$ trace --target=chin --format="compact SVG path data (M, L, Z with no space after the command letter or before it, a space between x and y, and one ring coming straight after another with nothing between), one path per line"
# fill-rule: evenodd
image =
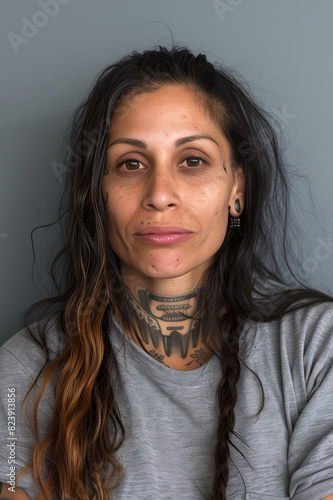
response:
M196 265L194 263L192 266L186 265L185 267L183 262L178 266L172 266L164 264L152 263L150 265L141 270L137 270L148 279L170 279L170 280L182 277L188 275L188 277L191 277L191 282L194 278L194 281L199 281L202 274L209 264L205 263L201 263Z
M176 269L168 269L163 266L152 265L149 269L145 270L142 274L144 274L147 278L158 279L171 279L179 277L185 275L186 273L190 271L180 269L174 270Z

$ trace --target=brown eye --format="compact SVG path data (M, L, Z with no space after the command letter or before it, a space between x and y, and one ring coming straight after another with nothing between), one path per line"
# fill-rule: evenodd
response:
M124 162L125 167L126 165L127 170L137 170L139 168L140 162L136 160L128 160Z
M186 159L186 162L187 166L192 167L196 167L201 165L202 161L200 158L196 157L190 157Z

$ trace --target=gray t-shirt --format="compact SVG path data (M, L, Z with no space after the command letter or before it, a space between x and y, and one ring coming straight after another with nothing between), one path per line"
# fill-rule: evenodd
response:
M242 366L241 375L237 386L238 398L235 410L236 420L235 430L241 439L233 436L233 442L245 457L231 448L230 477L227 492L227 500L318 500L333 493L333 307L329 303L305 308L267 324L247 324L241 335L241 352L248 367ZM143 500L170 499L200 500L211 496L214 467L213 458L218 416L215 394L221 375L219 360L215 357L196 370L184 372L170 369L152 358L132 342L127 340L124 354L121 330L113 323L110 334L120 369L120 376L116 384L116 395L126 433L126 439L119 453L125 472L123 484L111 494L111 499ZM25 394L44 363L44 354L21 330L0 349L0 480L6 482L8 478L10 448L7 443L15 443L16 472L30 460L33 446L33 437L23 425L17 411L16 416L15 441L8 439L8 388L15 388L15 403L18 411ZM54 387L50 385L42 399L38 415L42 440L47 434L52 416ZM49 330L47 343L53 360L65 346L64 333ZM32 478L26 474L17 484L25 489L31 498L35 498L37 490ZM262 382L265 395L264 409L258 414L261 403L261 390L257 379L248 368L255 372Z

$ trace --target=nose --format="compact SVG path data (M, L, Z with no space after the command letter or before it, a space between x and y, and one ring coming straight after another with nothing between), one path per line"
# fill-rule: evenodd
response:
M179 204L180 200L179 195L179 187L175 176L170 168L160 165L153 168L150 175L146 186L144 204L146 208L161 211L168 209L176 208Z

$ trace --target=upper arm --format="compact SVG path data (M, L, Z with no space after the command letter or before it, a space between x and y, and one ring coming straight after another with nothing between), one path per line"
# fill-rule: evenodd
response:
M34 497L34 492L39 490L34 480L32 470L27 470L23 476L17 479L14 492L7 489L11 485L6 484L6 477L8 480L9 464L15 463L15 474L17 475L32 459L34 447L34 436L29 427L30 418L26 418L26 424L22 417L28 416L28 411L21 413L22 403L33 381L33 377L29 373L21 361L22 357L18 349L13 349L13 353L7 348L9 344L0 348L0 469L0 481L3 481L0 499L27 500ZM41 439L45 439L47 432L50 418L49 403L43 396L39 406L38 415ZM9 452L8 445L8 436L11 436L16 440L11 444L12 460L8 461ZM24 409L31 408L36 399L33 392ZM32 369L36 370L40 368L38 363L31 363ZM31 348L30 353L35 354ZM30 493L27 494L23 488ZM33 356L34 361L37 356ZM9 428L9 418L11 419Z
M297 348L289 366L290 374L293 380L297 418L293 421L292 430L289 440L288 455L288 465L290 476L290 487L289 492L290 498L300 499L307 498L322 500L333 500L333 484L333 456L332 452L333 426L332 414L333 410L333 399L329 396L333 389L333 346L332 323L333 311L332 306L321 304L308 311L304 310L297 323L292 325L294 331L299 332L296 342Z

